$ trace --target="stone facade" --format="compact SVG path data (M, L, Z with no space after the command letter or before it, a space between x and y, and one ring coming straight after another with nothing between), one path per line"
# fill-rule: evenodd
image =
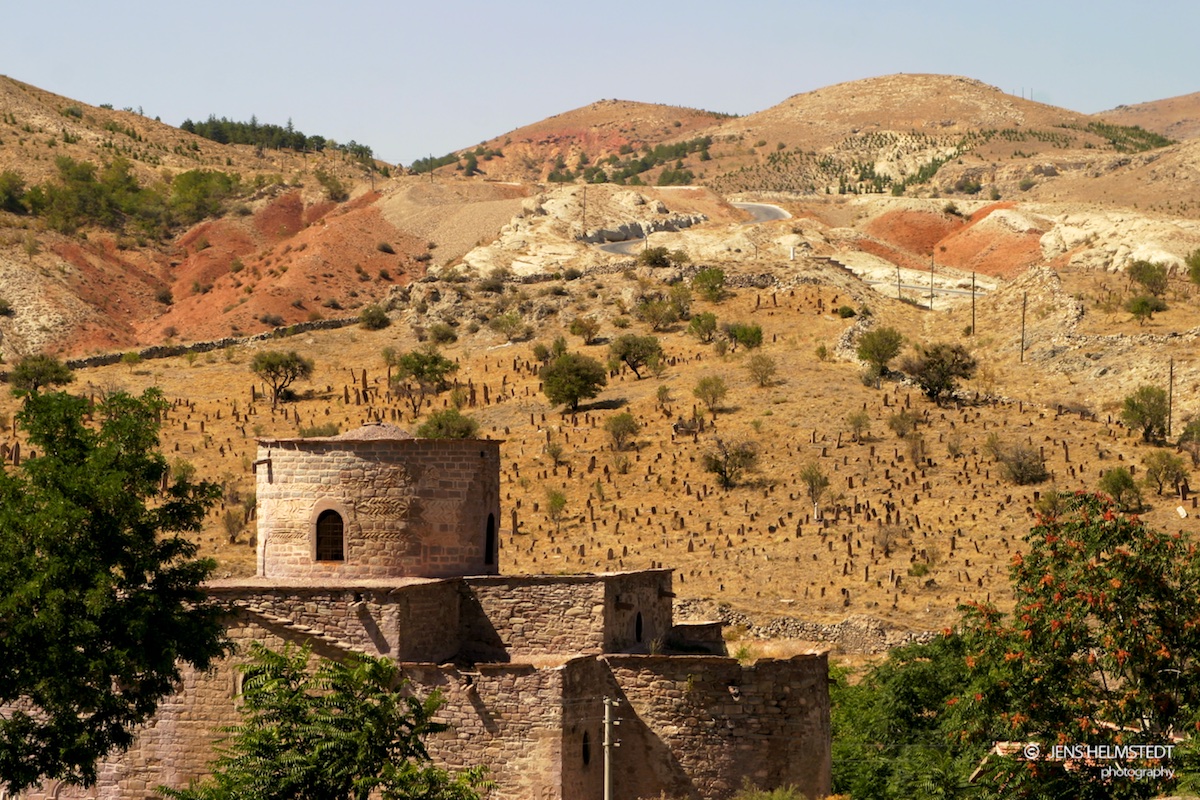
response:
M154 720L140 731L132 749L102 764L98 785L87 790L49 785L29 798L152 798L158 785L181 786L204 775L220 728L237 722L238 667L250 642L308 644L316 657L335 658L358 652L395 659L417 693L440 690L448 701L438 715L451 729L426 742L435 761L453 769L481 763L489 767L493 800L603 800L604 701L613 702L621 746L612 751L615 798L727 798L747 779L766 789L791 784L813 799L830 792L830 736L826 657L820 653L744 666L726 656L718 624L673 625L671 570L566 576L502 576L498 574L499 446L495 441L416 441L384 425L343 438L262 441L258 465L260 574L253 579L214 581L208 591L229 610L228 631L237 651L209 673L187 673L179 693L163 704ZM317 519L332 509L344 522L341 560L317 560Z

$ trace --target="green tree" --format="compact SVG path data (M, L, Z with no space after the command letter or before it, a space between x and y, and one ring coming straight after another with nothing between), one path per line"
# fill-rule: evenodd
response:
M820 520L822 516L820 509L820 502L830 485L829 479L817 462L811 462L804 467L799 474L800 481L804 486L809 499L813 507L813 516L815 520Z
M869 434L871 419L869 414L864 410L861 409L851 413L846 417L846 423L850 428L856 442L864 441Z
M1138 283L1151 295L1158 297L1166 293L1168 282L1168 273L1166 265L1137 259L1126 267L1126 273L1131 281Z
M1187 422L1177 441L1178 447L1189 454L1193 467L1200 467L1200 418L1194 418Z
M1010 573L1016 602L1010 614L986 604L972 604L962 624L969 684L957 700L960 732L967 740L987 744L1000 740L1038 744L1044 753L1054 744L1163 746L1173 744L1173 734L1191 735L1200 721L1200 640L1194 622L1200 618L1200 562L1193 543L1182 534L1164 534L1119 513L1106 498L1079 493L1056 517L1041 517L1025 539L1024 553L1015 559ZM1174 780L1164 777L1146 781L1109 779L1100 767L1137 768L1154 766L1135 755L1098 764L1080 760L1041 758L1032 769L1025 755L996 757L982 776L982 789L996 796L1114 798L1170 795Z
M638 264L654 268L660 268L667 267L671 265L669 249L665 247L644 248L639 255L637 261Z
M1143 441L1149 443L1160 441L1165 437L1169 406L1167 392L1159 387L1143 385L1124 398L1120 418L1129 429L1141 431Z
M867 362L870 367L870 375L874 380L876 388L879 388L882 376L886 374L888 365L899 353L903 343L903 338L899 331L894 328L885 327L869 330L860 337L857 348L857 355L860 360Z
M585 345L589 345L594 342L600 331L600 321L590 317L577 316L572 320L568 329L571 334L579 336Z
M610 362L615 368L623 363L641 380L640 368L651 365L663 357L661 345L657 337L650 335L624 334L613 341L610 345Z
M693 390L693 394L702 402L711 413L715 414L721 402L727 394L727 388L725 382L720 376L711 375L703 377L699 380Z
M739 344L746 349L752 349L761 346L763 341L763 333L760 325L748 323L726 323L723 327L723 332L732 350L736 350Z
M271 651L258 643L251 643L251 662L242 667L241 723L229 729L212 767L212 776L185 789L159 788L161 795L178 800L232 800L257 797L272 800L404 800L411 797L432 800L475 800L484 784L482 768L471 768L454 775L432 765L423 739L447 729L432 718L443 703L437 692L424 699L411 694L394 661L352 654L344 662L321 660L314 670L309 668L310 654L307 650Z
M1159 297L1151 295L1139 295L1129 299L1125 305L1125 309L1141 324L1152 319L1154 313L1167 310L1167 304Z
M216 565L197 557L197 546L179 534L196 532L219 495L218 486L169 478L166 460L158 451L158 419L169 407L159 392L150 389L139 397L117 393L98 406L61 392L31 393L16 418L39 455L0 473L0 665L0 706L9 709L0 718L0 784L13 793L50 778L87 786L95 781L97 759L131 745L136 727L151 718L160 702L176 692L184 664L203 671L227 650L221 610L207 600L202 585Z
M961 344L936 343L928 346L915 345L916 355L905 359L901 369L914 379L927 397L940 405L943 399L954 394L959 379L969 379L975 374L976 361Z
M458 370L458 364L441 354L435 346L431 344L421 348L408 352L396 358L396 371L392 378L393 389L407 400L411 406L414 417L418 415L427 398L445 390L448 386L449 377Z
M571 411L577 410L581 400L597 396L607 382L607 375L603 366L597 360L579 354L564 353L542 368L540 374L543 392L552 404L563 404Z
M20 174L10 170L0 171L0 210L21 215L27 211L24 201L26 186L24 179Z
M641 426L633 415L627 412L623 412L608 419L605 423L604 427L612 439L614 450L624 450L632 438L636 436L641 429Z
M755 443L747 441L738 442L715 438L712 448L702 454L702 465L705 470L715 475L722 488L728 489L736 486L743 473L754 469L758 462L759 450Z
M1193 283L1200 284L1200 249L1195 249L1185 257L1185 265L1187 266L1189 278Z
M272 387L272 406L276 406L283 396L285 391L297 380L310 378L315 366L313 360L299 355L295 350L284 353L280 351L262 351L255 354L250 364L250 370L267 382Z
M417 437L432 439L467 439L478 438L479 424L474 418L463 414L456 408L452 407L446 409L432 412L424 423L417 427L416 432Z
M692 280L692 288L704 299L710 302L716 303L723 299L725 292L726 277L724 271L718 268L711 267L699 270Z
M69 368L55 357L45 354L38 354L23 358L15 364L8 378L13 394L19 397L36 394L42 387L66 385L74 381L74 374Z
M359 322L362 327L368 330L379 330L384 329L390 326L391 321L387 314L386 310L380 304L371 304L363 308L359 316Z
M1099 490L1111 497L1120 511L1135 512L1142 508L1142 498L1136 482L1128 468L1124 467L1118 467L1107 470L1099 480Z
M758 387L765 387L770 385L777 371L777 365L774 359L764 354L759 353L751 356L746 363L746 368Z
M690 321L688 327L687 332L703 343L708 343L713 341L717 330L717 318L715 314L710 312L702 312L693 316Z
M1165 487L1169 487L1173 490L1188 477L1188 471L1182 458L1165 450L1156 450L1145 457L1143 463L1146 472L1145 480L1148 485L1153 484L1156 489L1156 494L1161 495Z
M676 307L668 299L656 298L645 298L634 308L634 315L640 320L647 323L655 331L663 331L678 321L679 317Z

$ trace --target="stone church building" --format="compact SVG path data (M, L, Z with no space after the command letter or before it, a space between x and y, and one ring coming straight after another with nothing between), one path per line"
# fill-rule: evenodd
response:
M316 656L335 658L358 652L395 659L418 693L441 690L447 702L437 717L452 727L427 742L435 761L450 768L484 764L496 786L487 797L499 800L602 800L605 699L615 701L619 747L612 750L614 798L727 798L747 780L763 788L792 784L814 799L830 792L830 730L826 656L814 654L744 666L726 656L719 623L675 624L671 569L591 575L517 576L500 574L500 443L493 440L418 440L396 426L372 425L331 438L261 440L255 465L258 511L256 578L212 581L208 592L229 609L228 630L239 651L208 673L188 672L179 691L138 735L134 748L102 765L98 786L85 790L48 784L29 798L151 798L160 784L180 787L205 774L220 727L238 723L238 662L250 640L278 649L288 642L309 645Z

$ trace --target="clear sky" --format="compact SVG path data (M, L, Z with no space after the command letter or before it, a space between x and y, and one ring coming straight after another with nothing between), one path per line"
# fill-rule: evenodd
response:
M135 108L172 125L213 115L285 125L289 117L302 132L370 145L384 161L405 163L472 145L526 124L608 97L744 114L763 110L795 94L850 80L901 72L956 74L978 79L1003 90L1085 113L1200 91L1200 4L1191 0L1128 2L1105 0L967 2L932 0L762 0L745 4L701 0L581 2L446 0L423 2L272 0L156 0L0 0L0 73L88 104Z

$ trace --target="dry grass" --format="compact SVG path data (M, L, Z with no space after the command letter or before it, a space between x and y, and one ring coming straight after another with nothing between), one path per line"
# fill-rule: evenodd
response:
M917 629L939 628L953 621L956 605L973 600L1010 601L1005 571L1031 521L1036 492L1050 487L1016 487L1004 482L982 447L990 433L1043 450L1058 490L1093 489L1102 468L1139 462L1142 449L1120 428L1046 407L1065 395L1036 363L1018 364L1014 354L993 343L984 358L1000 372L994 391L1013 402L939 409L910 387L885 382L882 392L863 386L855 362L816 358L818 344L831 347L852 323L831 312L848 299L845 289L802 284L779 291L743 289L718 306L695 305L726 320L750 320L764 327L764 350L780 367L773 384L759 388L745 368L745 352L720 355L676 329L661 336L670 361L660 378L617 374L599 399L566 417L541 397L529 342L507 346L485 328L444 351L462 364L458 378L478 387L477 416L486 435L503 439L504 522L515 510L518 530L503 532L502 565L506 572L565 573L672 566L680 598L711 598L740 610L834 622L851 613L866 613ZM256 436L293 436L302 427L334 422L342 430L376 419L413 423L399 400L387 400L381 348L410 349L419 344L407 324L376 332L353 328L277 340L262 347L298 350L318 363L312 380L296 387L305 397L273 412L248 368L251 348L84 371L77 386L98 391L159 386L176 405L163 427L164 451L194 463L202 474L249 494ZM584 311L606 319L602 336L613 336L614 301L627 283L620 275L567 283L567 307L538 327L538 341L567 335L562 321ZM755 440L763 449L761 468L732 490L722 490L700 464L713 433L725 438ZM962 310L931 314L881 298L873 305L880 321L900 327L912 340L957 339ZM696 438L672 435L671 422L694 413L692 389L701 376L721 375L731 390L708 431ZM203 553L219 558L221 575L250 574L254 565L247 531L230 545L217 508L201 538ZM909 446L890 433L885 421L902 407L919 417L929 462L913 463ZM831 479L823 520L818 523L796 475L815 461ZM633 451L614 453L602 423L623 410L634 414L642 426ZM1170 529L1193 527L1173 514L1174 503L1160 500L1148 515L1152 523ZM845 417L861 409L871 417L871 437L853 443ZM545 511L548 490L561 491L568 499L561 527ZM555 466L544 449L549 436L563 444L563 464ZM573 349L604 359L606 344L582 347L568 334ZM379 398L357 405L354 390L365 382ZM663 411L658 402L658 386L666 385L674 401ZM879 531L889 525L901 532L884 543ZM950 458L951 440L963 455Z

